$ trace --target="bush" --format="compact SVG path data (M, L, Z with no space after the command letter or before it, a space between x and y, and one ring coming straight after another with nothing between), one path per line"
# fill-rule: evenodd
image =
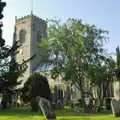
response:
M32 110L37 111L38 111L38 103L36 99L37 95L38 96L45 98L50 101L51 101L51 94L47 78L37 73L33 73L28 79L24 85L24 87L22 91L23 91L23 93L22 97L24 102L31 102L31 104Z

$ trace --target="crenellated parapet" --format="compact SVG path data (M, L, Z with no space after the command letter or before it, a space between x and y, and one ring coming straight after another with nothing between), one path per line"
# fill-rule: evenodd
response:
M22 20L31 18L31 15L26 15L28 16L23 16L19 18L16 18L17 23L18 22Z
M18 18L16 16L15 20L17 24L18 22L18 24L25 21L33 19L33 21L37 21L35 22L39 21L41 23L46 24L46 21L32 14L30 15L25 16Z

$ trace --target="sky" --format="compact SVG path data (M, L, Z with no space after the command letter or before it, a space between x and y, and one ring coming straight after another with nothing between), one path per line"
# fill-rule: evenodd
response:
M2 0L7 2L7 6L4 9L4 13L3 11L4 16L3 21L3 37L6 41L6 44L10 45L12 44L14 27L15 21L15 16L17 16L19 18L23 16L27 15L31 13L31 9L33 9L33 13L43 19L49 18L47 19L57 18L62 20L60 21L65 21L69 18L73 18L82 19L83 22L87 23L92 25L93 24L97 26L99 28L101 28L105 30L108 30L109 32L110 41L109 42L105 44L105 47L108 51L108 53L115 53L115 50L118 45L120 45L119 39L120 31L120 0L33 0L33 6L31 5L32 1L31 3L32 0Z

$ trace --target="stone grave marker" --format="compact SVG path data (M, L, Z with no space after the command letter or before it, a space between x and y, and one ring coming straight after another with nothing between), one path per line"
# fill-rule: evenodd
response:
M38 101L39 107L40 107L43 114L46 120L56 120L56 116L54 111L51 105L50 101L49 101L46 99L42 97L39 97L39 103Z

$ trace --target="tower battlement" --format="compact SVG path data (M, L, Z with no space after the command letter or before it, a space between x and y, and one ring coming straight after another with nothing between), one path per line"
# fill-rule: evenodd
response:
M31 18L31 15L26 15L28 16L23 16L19 18L16 18L16 22L17 20L18 22L22 20Z
M19 18L16 17L15 21L16 19L16 23L20 23L26 21L24 20L29 20L30 19L31 20L32 19L40 22L44 24L46 24L46 21L42 19L41 18L36 16L37 15L34 15L30 14L32 15L23 16Z

